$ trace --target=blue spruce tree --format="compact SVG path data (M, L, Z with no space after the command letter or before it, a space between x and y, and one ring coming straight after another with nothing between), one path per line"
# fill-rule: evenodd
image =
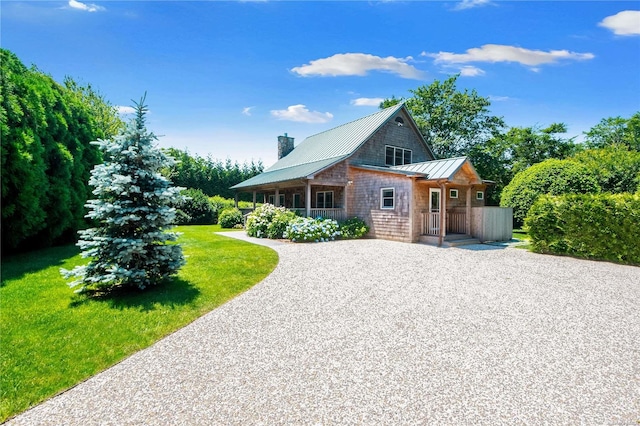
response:
M144 96L136 106L136 116L113 141L95 141L102 151L105 161L92 170L89 184L94 187L93 193L97 198L88 201L86 205L89 209L87 216L99 223L96 227L80 231L78 246L82 249L82 256L91 259L87 265L61 271L66 278L75 277L70 287L81 286L78 292L89 290L109 290L115 287L135 287L143 289L156 284L176 273L185 262L180 245L174 243L178 234L166 231L172 226L175 216L175 210L172 206L182 200L179 187L175 187L159 172L161 168L173 165L174 160L163 153L155 144L157 137L146 129L145 120L147 109Z

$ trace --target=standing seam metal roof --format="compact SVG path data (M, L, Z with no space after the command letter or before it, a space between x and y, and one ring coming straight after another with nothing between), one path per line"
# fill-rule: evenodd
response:
M269 172L285 168L336 157L348 156L354 152L391 117L402 108L403 104L397 105L317 134L308 137L289 154L265 171Z
M403 102L393 106L353 121L308 137L291 152L261 174L231 187L231 189L237 189L290 180L304 178L320 171L346 158L352 154L395 114L404 106Z
M450 179L460 169L467 159L467 157L454 157L456 158L451 158L404 165L391 167L391 169L417 173L425 174L429 180L444 179Z

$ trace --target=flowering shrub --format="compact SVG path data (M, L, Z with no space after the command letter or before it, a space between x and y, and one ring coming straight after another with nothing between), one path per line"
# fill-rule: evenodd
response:
M248 217L246 224L247 235L260 238L269 238L273 239L282 238L289 222L296 217L295 213L287 210L283 207L276 207L270 204L265 204L255 209Z
M236 208L230 208L232 209L227 209L222 212L219 217L219 223L222 228L234 228L238 224L242 224L243 216L240 210Z
M310 241L321 242L333 240L340 236L340 233L338 224L335 220L316 218L318 219L297 217L289 223L284 233L284 237L294 242L312 242Z
M350 239L361 238L369 232L369 226L361 219L355 217L350 219L349 219L340 224L340 229L342 239Z

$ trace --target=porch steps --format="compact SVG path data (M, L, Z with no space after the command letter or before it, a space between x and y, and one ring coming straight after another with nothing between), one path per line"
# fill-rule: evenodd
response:
M470 235L460 234L451 234L446 236L445 237L441 247L456 247L466 245L476 244L480 244L479 239L475 238ZM431 245L438 245L439 241L439 237L435 236L421 235L418 242Z

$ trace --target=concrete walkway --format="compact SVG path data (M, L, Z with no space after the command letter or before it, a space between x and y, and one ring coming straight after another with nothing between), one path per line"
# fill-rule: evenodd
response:
M636 424L640 417L640 268L529 253L520 249L496 247L439 248L377 240L361 240L314 244L277 244L280 262L272 274L255 287L184 328L87 381L10 421L10 425L135 425L374 424L496 425L531 424Z

